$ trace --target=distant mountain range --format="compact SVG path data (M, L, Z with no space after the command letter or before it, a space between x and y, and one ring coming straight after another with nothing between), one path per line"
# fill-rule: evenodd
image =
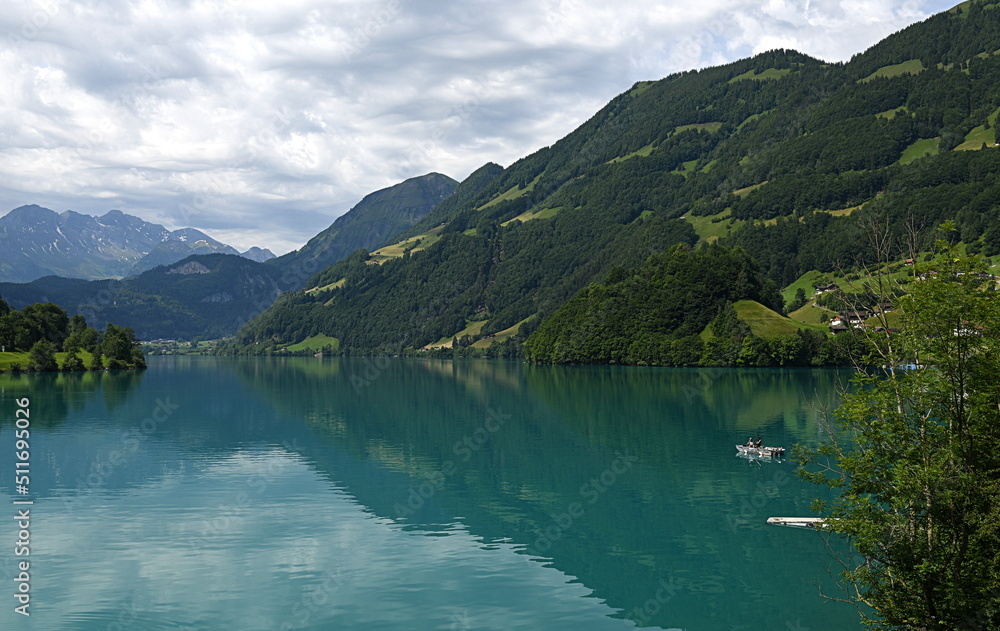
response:
M375 249L426 217L431 210L455 191L456 181L434 172L370 194L301 249L277 258L270 252L256 247L242 253L191 228L172 231L114 210L97 219L69 211L61 215L37 206L22 206L0 220L0 281L5 277L31 278L30 282L0 282L0 296L17 309L36 302L54 302L72 314L83 314L90 324L102 329L106 322L132 327L141 339L167 338L220 337L233 334L247 321L272 304L281 291L302 288L313 274L358 249ZM125 276L120 281L109 276ZM85 279L104 276L102 280Z
M26 283L0 283L0 295L16 310L33 303L55 302L73 315L82 314L90 325L103 329L108 322L133 328L140 339L218 337L234 333L244 323L273 302L283 289L280 270L242 257L226 254L191 255L171 265L157 267L137 275L118 280L113 279L92 281L49 276Z
M170 231L162 226L113 209L99 218L70 211L59 213L37 205L27 205L14 209L0 219L0 282L28 282L47 275L87 279L119 278L137 274L160 265L170 264L193 254L221 253L245 256L259 262L275 257L269 251L255 248L243 253L191 227Z

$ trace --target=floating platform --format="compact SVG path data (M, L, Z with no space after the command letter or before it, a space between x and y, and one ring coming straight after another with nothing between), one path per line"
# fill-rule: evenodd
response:
M826 526L824 518L814 517L769 517L766 523L769 525L774 525L801 528L809 528L813 529L822 528Z

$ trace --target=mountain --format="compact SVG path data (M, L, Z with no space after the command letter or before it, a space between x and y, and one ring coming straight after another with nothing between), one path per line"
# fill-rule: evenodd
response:
M1000 106L1000 11L992 4L969 2L900 31L846 63L826 63L794 51L776 50L718 67L675 74L661 80L636 83L566 137L502 169L488 163L457 187L454 194L389 246L355 254L313 276L302 291L286 294L240 332L227 353L269 353L317 334L337 338L345 352L395 352L460 343L505 354L581 291L624 270L639 270L648 257L680 243L713 242L742 247L780 287L810 270L856 269L882 255L869 240L873 225L883 227L889 252L920 250L943 220L953 220L969 251L1000 254L1000 161L995 128Z
M426 217L433 208L452 195L458 183L452 179L439 173L430 173L369 194L325 230L316 235L302 248L271 260L267 263L282 269L289 277L296 278L301 288L312 274L345 258L357 249L372 249L383 245L390 239Z
M268 249L262 249L255 246L239 254L243 257L258 262L262 263L277 257Z
M24 284L0 283L0 296L15 309L37 302L54 302L65 308L70 315L83 315L91 326L102 328L108 322L133 328L139 339L213 337L232 335L246 322L272 303L283 289L279 270L237 255L212 254L191 256L170 265L163 266L120 280L88 280L48 276Z
M114 209L97 218L67 210L60 214L37 205L27 205L14 209L0 219L0 279L10 282L26 282L48 275L90 279L113 278L141 273L158 265L169 264L193 254L225 253L238 254L236 250L207 236L198 230L187 228L173 231Z

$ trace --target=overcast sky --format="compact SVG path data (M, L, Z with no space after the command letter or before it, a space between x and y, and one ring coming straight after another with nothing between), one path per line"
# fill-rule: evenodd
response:
M792 48L828 61L846 60L898 29L949 7L958 0L698 0L496 0L3 0L0 28L0 214L27 203L97 215L116 208L171 228L194 227L241 249L258 244L279 254L299 247L370 192L434 170L460 180L487 161L507 164L563 137L636 81L658 79L676 71L721 64L774 48Z

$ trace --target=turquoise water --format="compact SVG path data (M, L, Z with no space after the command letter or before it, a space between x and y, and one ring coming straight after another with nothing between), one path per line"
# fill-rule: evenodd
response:
M734 445L760 431L768 444L816 443L820 436L818 407L830 404L845 373L825 370L720 370L526 366L516 362L435 360L152 358L148 371L92 374L0 376L0 541L0 574L7 586L0 603L0 629L216 629L547 629L826 630L859 628L853 608L823 600L818 588L834 594L827 546L815 532L764 526L766 517L807 515L817 490L795 479L791 462L755 464L735 457ZM31 402L30 618L14 613L15 520L13 466L16 399Z

